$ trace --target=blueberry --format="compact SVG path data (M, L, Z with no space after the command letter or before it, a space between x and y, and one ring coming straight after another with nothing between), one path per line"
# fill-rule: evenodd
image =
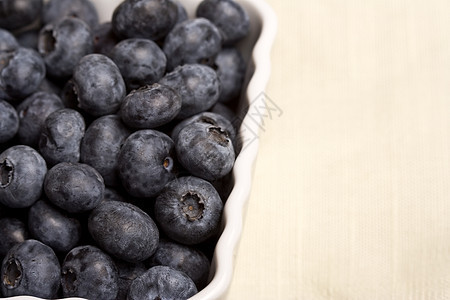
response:
M122 39L131 38L145 38L153 40L158 40L166 36L166 34L170 31L177 21L178 8L175 3L169 0L125 0L115 9L112 18L113 31Z
M239 97L241 92L245 74L246 68L245 62L242 56L239 51L235 48L225 48L218 54L215 60L216 71L220 82L221 88L220 96L219 101L224 103L229 102Z
M187 176L178 178L168 183L164 189L158 196L155 203L155 218L162 231L170 238L180 243L187 245L192 245L200 243L206 240L216 234L220 225L223 204L218 193L210 183L205 180L191 176Z
M105 190L104 197L103 201L113 201L126 202L126 200L124 198L117 190L110 187L106 187Z
M224 129L220 127L205 123L194 122L186 126L179 132L175 146L178 159L181 165L192 174L210 181L216 180L224 176L230 172L234 164L235 156L234 148L232 142Z
M149 260L149 264L152 266L162 265L167 266L185 273L194 281L198 290L200 290L206 286L208 279L210 268L210 264L208 259L204 253L191 246L181 244L167 240L161 240L156 251Z
M103 199L105 186L102 177L95 169L88 165L80 163L68 163L64 162L56 165L49 170L45 178L44 187L45 194L52 203L66 211L72 213L77 213L91 210L100 204Z
M156 225L149 215L137 207L129 203L114 201L104 201L90 213L88 223L89 232L93 238L103 250L113 256L125 261L135 263L143 261L150 257L156 250L159 240L159 232Z
M156 84L144 86L133 91L125 97L119 113L124 123L131 127L141 129L149 129L158 127L168 123L178 115L182 106L182 100L179 94L173 89L167 86L154 83Z
M180 66L170 73L166 74L160 81L159 83L171 87L180 94L182 101L182 107L180 112L177 116L177 119L183 119L207 110L211 108L218 100L220 93L220 84L216 72L211 68L207 66L198 64L188 64L186 65Z
M145 273L147 269L143 263L138 263L134 264L115 259L114 261L117 268L118 269L119 279L118 283L119 287L119 291L116 300L126 300L129 288L134 279Z
M45 77L46 73L45 64L42 58L36 50L20 47L12 52L0 52L0 95L5 98L15 100L21 100L36 91Z
M28 217L28 225L30 233L33 237L49 246L56 252L62 252L66 253L76 246L80 240L81 236L81 225L79 220L70 216L65 212L52 205L48 201L40 199L30 207Z
M99 20L98 13L92 1L88 0L50 0L45 3L42 14L42 20L44 24L54 23L67 16L79 18L85 22L92 28L98 25Z
M16 38L10 31L0 28L0 51L12 51L18 48L19 44Z
M176 4L178 11L177 15L177 19L176 24L180 23L184 21L188 20L188 15L186 10L182 3L178 0L170 0L175 4Z
M84 120L80 113L72 109L65 108L57 110L52 113L45 119L44 126L41 133L39 141L39 149L42 155L50 166L54 165L61 162L78 162L80 157L80 144L85 132L85 125Z
M80 60L74 71L73 78L73 91L77 97L79 107L91 115L97 117L115 113L119 108L123 99L126 94L126 87L120 71L115 63L109 58L101 54L89 54Z
M12 105L5 101L0 99L0 143L4 143L10 140L15 136L19 129L19 118L16 109Z
M2 292L5 297L24 295L29 295L42 298L55 298L57 294L60 284L60 265L57 257L52 249L46 245L38 241L30 239L14 246L9 250L3 261L1 271L2 282L1 287Z
M202 17L208 19L216 25L220 30L223 36L223 41L224 45L234 45L248 34L250 25L249 17L247 13L240 4L233 0L204 0L198 5L196 13L197 17Z
M127 86L128 90L136 89L142 86L158 82L164 75L166 68L166 58L164 53L156 43L149 39L137 38L130 38L120 42L110 51L110 56L119 68Z
M155 299L166 300L180 300L189 298L197 293L197 289L194 283L185 273L178 271L166 266L156 266L151 268L133 281L130 287L127 300Z
M239 129L236 125L238 117L231 108L226 105L226 104L219 102L217 102L209 111L214 113L219 114L226 118L226 119L232 123L235 130L236 131Z
M208 20L203 18L190 19L176 25L166 37L163 48L168 60L167 67L169 71L180 65L200 63L213 66L214 59L221 49L222 45L222 40L220 32L215 25Z
M132 196L139 197L153 197L157 195L169 181L175 177L174 170L175 161L173 156L174 148L174 142L165 134L155 130L148 129L136 131L127 138L119 153L119 176L124 187Z
M40 13L43 6L43 0L2 0L0 7L0 27L10 30L20 29L32 23L38 19Z
M15 35L15 37L17 41L21 47L30 48L37 50L38 48L38 41L40 29L39 27L34 27L27 30L25 30L20 32Z
M41 197L44 181L47 171L47 167L44 159L38 152L29 146L21 145L16 145L6 150L0 154L0 202L6 206L13 208L22 208L30 206Z
M106 185L111 186L115 186L119 184L118 175L118 157L120 149L125 140L131 133L124 125L118 115L108 115L96 119L87 129L81 142L80 155L80 161L94 167L102 176Z
M75 67L81 58L86 55L93 52L94 49L92 33L88 25L80 19L72 17L66 17L61 19L57 22L48 24L40 30L38 42L38 48L40 53L43 57L46 65L47 74L56 78L67 78L71 77Z
M17 110L20 122L18 133L19 141L23 144L28 145L33 147L37 147L41 133L43 129L46 119L51 113L64 107L62 101L56 94L47 92L35 92L17 106Z
M100 24L93 29L94 45L94 53L102 54L108 56L111 51L115 46L120 41L113 31L111 22L106 22Z
M64 297L80 297L88 299L115 299L118 292L118 271L112 259L105 253L96 247L89 245L85 245L76 247L69 252L64 259L62 266L61 286Z
M0 258L4 257L7 253L14 245L19 244L28 239L29 235L26 224L19 219L15 218L6 217L0 219L0 237L1 235L0 244Z

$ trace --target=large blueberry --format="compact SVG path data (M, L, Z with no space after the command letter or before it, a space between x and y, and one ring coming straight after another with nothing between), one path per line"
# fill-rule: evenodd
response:
M130 287L127 300L155 299L166 300L181 300L189 298L197 293L197 289L193 281L184 273L166 266L156 266L151 268L133 281Z
M134 263L142 261L150 257L156 250L159 240L159 232L156 225L149 215L137 207L129 203L114 201L104 201L90 213L88 224L89 232L93 238L104 251L122 260Z
M29 295L42 298L55 298L57 294L60 284L60 265L57 257L52 249L39 241L30 239L14 246L10 249L3 260L1 271L1 289L3 296L7 297L23 295Z
M207 66L198 64L187 64L176 68L173 72L167 74L161 79L159 83L171 87L180 94L182 101L182 107L180 112L177 116L177 119L183 119L207 110L211 108L218 100L220 93L220 84L216 72L211 68Z
M10 140L15 136L19 129L19 118L16 109L9 103L4 100L0 100L0 143L6 142Z
M44 24L53 23L58 21L63 18L67 16L80 18L85 22L92 28L93 28L98 24L99 20L98 13L95 6L91 0L50 0L45 3L42 13L42 20Z
M174 149L174 142L166 135L158 131L150 129L137 131L129 136L122 147L119 154L119 176L124 187L132 196L141 197L153 197L157 195L169 181L175 177L174 168L175 160L173 155Z
M13 34L10 31L3 29L0 28L0 51L12 51L18 48L19 46L19 44L17 40Z
M178 92L167 86L155 83L155 84L149 86L145 86L133 91L125 97L119 113L124 123L131 127L142 129L148 129L158 127L168 123L176 117L180 112L182 105L182 100Z
M7 253L14 245L19 244L28 239L29 234L27 228L26 224L19 219L10 217L0 218L0 258L4 257Z
M14 208L22 208L30 206L39 199L42 193L43 185L47 170L46 162L38 152L29 146L21 145L17 145L9 148L0 154L0 202L6 206Z
M211 124L195 122L186 126L179 132L175 146L178 159L181 165L192 174L210 181L218 179L224 176L230 172L234 164L235 158L234 148L231 140L226 131L220 127Z
M96 247L89 245L79 246L71 250L66 256L62 264L61 271L62 272L61 281L62 292L64 297L80 297L88 299L115 299L118 292L118 271L112 259L105 253Z
M225 48L218 54L215 60L216 71L220 82L221 88L220 94L219 101L225 103L234 100L240 96L244 79L246 68L245 62L242 56L239 51L235 48Z
M59 96L53 93L45 92L35 92L18 105L17 110L20 122L18 133L19 141L23 144L28 145L33 147L37 147L41 133L45 123L46 118L54 111L64 108L63 104Z
M4 0L0 2L0 27L10 30L14 30L19 29L31 24L39 18L40 13L43 6L43 0Z
M191 245L201 243L217 233L220 224L223 207L222 201L218 193L210 183L202 179L191 176L187 176L178 178L168 183L164 189L156 199L155 206L155 218L162 231L170 238L182 244Z
M105 186L102 177L95 169L88 165L80 163L68 163L64 162L56 165L48 171L44 184L44 191L48 198L52 203L66 211L73 213L77 213L91 210L100 204L103 199Z
M39 141L39 149L42 155L50 166L54 165L61 162L78 162L80 157L80 144L85 132L85 124L84 119L80 113L72 109L64 108L53 112L45 119L44 126L41 133Z
M213 66L214 59L219 52L222 46L222 40L220 32L215 25L208 20L203 18L195 18L197 19L187 20L181 23L177 24L167 36L164 42L163 49L168 59L167 68L169 71L180 65L187 64L201 63Z
M125 126L118 115L108 115L96 119L87 129L81 143L80 157L80 161L94 167L102 176L107 186L114 186L118 185L118 157L120 149L125 140L131 133Z
M72 74L76 65L83 56L93 52L94 48L92 32L88 25L80 19L72 17L65 17L57 22L48 24L40 30L38 44L38 50L43 57L46 65L47 74L56 78L69 78Z
M39 240L52 248L55 252L68 252L77 245L81 237L81 225L78 219L70 216L65 212L49 203L48 201L41 199L36 202L30 207L28 215L28 225L30 233L35 239Z
M164 37L172 28L176 24L178 12L178 8L176 4L169 0L125 0L115 9L112 18L113 31L121 38L145 38L153 40L158 40Z

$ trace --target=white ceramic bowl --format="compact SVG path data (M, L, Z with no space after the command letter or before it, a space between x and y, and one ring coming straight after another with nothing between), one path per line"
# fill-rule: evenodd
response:
M239 130L242 142L242 149L235 162L233 173L235 183L231 193L225 205L222 226L222 233L215 248L210 275L210 283L190 300L201 300L224 299L231 282L236 254L240 239L252 181L254 165L258 150L259 142L258 136L265 115L264 111L268 106L264 92L270 75L270 52L276 34L277 24L276 14L264 0L237 0L246 10L250 17L251 24L249 36L238 45L247 63L246 91L240 100L238 111L238 117L242 125ZM114 9L123 0L93 0L98 10L101 22L110 20ZM179 0L186 8L190 17L194 17L196 8L201 0ZM8 298L9 299L29 300L38 298L24 296ZM81 298L66 298L75 300Z

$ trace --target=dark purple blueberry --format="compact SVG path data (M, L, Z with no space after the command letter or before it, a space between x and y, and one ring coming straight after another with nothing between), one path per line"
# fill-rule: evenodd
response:
M39 17L41 10L43 6L43 0L2 0L0 3L0 27L9 30L16 30L22 28L31 24L36 21Z
M110 56L119 68L122 75L127 86L128 90L136 89L142 86L151 84L159 81L164 75L166 68L166 57L164 53L156 43L149 39L137 38L130 38L120 42L110 51Z
M92 1L88 0L50 0L45 3L43 10L42 17L43 24L54 23L67 16L72 17L80 18L85 22L92 28L98 25L99 20L98 13Z
M13 51L19 47L19 44L15 36L9 31L5 29L0 28L0 51Z
M80 144L85 132L85 123L81 114L72 109L65 108L54 111L46 118L44 124L39 141L39 150L42 155L50 166L54 165L61 162L78 162L80 157Z
M21 145L17 145L9 148L0 154L0 202L8 207L15 208L24 208L30 206L39 199L42 193L43 185L47 171L47 167L44 159L38 152L29 146Z
M16 218L5 217L0 219L0 258L3 258L11 248L17 244L19 244L28 239L29 234L28 233L27 227L24 222Z
M128 262L135 263L143 261L150 257L156 250L159 240L159 232L156 225L149 215L137 207L129 203L114 201L104 201L90 213L88 223L89 232L98 245L106 252L115 257Z
M172 88L180 94L182 101L182 107L180 112L177 116L177 119L183 119L204 111L206 111L212 107L218 100L220 93L220 84L216 72L211 68L207 66L198 64L186 65L180 66L170 73L167 74L160 80L160 84L168 86Z
M52 112L64 108L63 104L60 98L55 94L47 92L35 92L18 105L17 110L20 122L18 132L18 136L20 143L34 147L37 147L46 119Z
M78 101L78 106L92 116L97 117L115 113L119 108L123 99L126 94L126 89L125 84L119 69L115 63L109 58L101 54L89 54L81 59L75 69L73 76L73 90Z
M9 250L3 261L1 271L1 276L2 280L1 289L3 296L8 297L24 295L28 295L47 299L56 298L60 283L60 274L61 268L57 257L52 249L48 246L36 240L30 239L16 245Z
M102 176L107 186L115 186L119 184L118 173L118 157L120 149L125 140L131 133L124 125L118 115L108 115L96 119L87 129L81 143L80 157L80 161L94 167Z
M208 19L216 25L222 33L224 45L234 45L248 34L250 26L250 21L247 13L239 3L233 0L204 0L197 6L196 16Z
M0 52L0 95L5 98L15 100L21 100L36 91L42 82L46 74L45 64L42 58L36 50L20 47L12 52Z
M38 45L39 53L43 56L46 66L47 74L55 78L68 78L72 76L75 67L81 58L88 54L92 53L94 48L92 32L90 28L85 22L80 19L72 17L66 17L61 19L57 22L48 24L40 30Z
M33 237L49 246L56 252L62 252L66 253L76 246L80 240L81 236L81 225L78 219L70 216L64 211L54 206L47 201L40 199L30 207L28 217L28 227L30 232Z
M194 283L185 273L178 271L166 266L156 266L151 268L133 281L130 287L127 300L155 299L166 300L174 299L181 300L189 298L197 293L197 289Z
M206 286L208 279L210 268L210 262L204 253L191 246L181 244L167 240L161 240L156 251L149 260L150 267L160 265L167 266L185 273L194 281L198 290L200 290Z
M119 291L116 300L127 300L127 295L131 284L133 280L145 273L147 269L143 263L138 263L134 264L116 259L114 261L118 270L119 278Z
M19 118L16 109L9 103L4 100L0 100L0 143L4 143L10 140L15 136L19 129Z
M186 245L192 245L201 243L216 234L220 226L223 204L219 195L212 185L208 181L192 176L188 176L178 178L168 183L158 196L155 203L155 217L160 229L170 238L173 240Z
M105 253L96 247L89 245L79 246L71 250L66 256L62 264L61 286L64 297L80 297L88 299L115 299L118 292L118 271L112 259Z
M176 4L169 0L125 0L120 5L115 8L112 18L113 29L117 36L123 39L130 38L145 38L153 40L158 40L165 37L167 33L171 30L176 23L178 12L178 8Z
M157 195L169 181L175 177L174 170L174 166L175 162L173 154L174 150L174 142L165 134L155 130L148 129L137 131L129 136L122 147L119 154L119 176L124 187L132 196L139 197L153 197Z
M215 60L215 65L217 74L220 82L221 88L220 94L219 101L224 103L232 101L239 97L241 92L246 70L245 62L240 52L235 48L225 48L218 54Z
M187 125L179 132L175 146L178 159L181 165L193 175L211 181L216 180L224 176L230 172L234 164L235 158L234 148L231 140L226 131L220 127L205 123L200 123L196 122Z
M93 29L94 45L94 53L102 54L108 56L111 51L120 40L116 36L113 31L111 22L106 22L100 24Z
M156 84L144 86L131 92L125 98L120 109L119 113L124 123L130 127L141 129L149 129L158 127L168 123L174 119L180 112L182 105L182 100L179 94L173 89L167 86L155 83Z
M203 18L190 19L176 25L166 37L163 48L167 58L167 68L169 71L180 65L189 64L194 64L198 63L205 64L212 66L215 58L221 49L222 45L222 40L221 35L217 27L208 20Z
M95 169L88 165L80 163L68 163L64 162L56 165L48 171L44 184L44 191L50 201L57 206L70 213L78 213L92 210L100 204L103 199L105 186L102 177Z

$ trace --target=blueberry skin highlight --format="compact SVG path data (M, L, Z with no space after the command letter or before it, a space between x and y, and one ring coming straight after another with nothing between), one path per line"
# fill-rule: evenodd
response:
M36 239L42 242L53 249L56 252L61 252L65 253L69 251L77 245L81 237L81 225L79 220L73 217L71 217L65 212L52 205L47 201L41 199L36 202L30 207L28 215L28 225L31 235Z
M52 249L39 241L30 239L16 245L9 250L3 261L1 271L2 282L1 289L3 296L8 297L23 295L29 295L37 297L50 299L56 297L60 284L60 265L57 257Z
M113 29L116 35L122 39L131 38L146 38L155 41L165 37L167 33L171 30L177 21L178 9L177 5L171 1L167 0L125 0L113 11L112 21Z
M4 257L10 249L14 246L23 242L27 239L29 235L27 227L24 222L16 218L5 217L0 219L0 236L2 237L0 240L0 258Z
M119 184L118 173L118 157L120 149L125 140L131 133L131 131L125 127L118 115L108 115L96 119L87 129L81 142L80 153L80 161L89 165L96 169L102 176L106 185L109 186L116 186Z
M15 208L24 208L30 206L41 197L44 180L47 172L47 167L44 159L38 152L29 146L21 145L17 145L9 148L0 154L0 203L8 207Z
M40 13L43 6L43 0L3 0L0 7L0 27L9 30L14 30L19 29L31 24L38 19Z
M235 158L234 148L232 142L227 134L222 128L206 123L191 123L183 128L178 135L175 146L178 159L181 165L193 175L211 181L217 180L230 172L234 164Z
M182 100L179 94L173 88L159 84L154 84L150 86L145 86L133 91L125 97L120 110L119 113L124 123L133 128L144 129L149 129L158 127L168 123L174 119L180 112L182 105Z
M198 64L187 64L177 68L173 71L165 75L159 82L160 84L168 86L172 88L180 94L182 101L182 106L180 111L176 118L179 119L183 119L207 110L211 108L218 100L220 93L220 84L216 72L211 68L207 66Z
M99 21L98 13L92 1L88 0L51 0L45 3L42 13L42 20L44 24L54 23L67 16L79 18L88 24L92 28L98 25Z
M37 148L40 137L42 131L47 117L54 111L64 108L64 106L59 96L53 93L45 92L35 92L17 106L17 112L19 117L20 123L18 131L18 136L20 143Z
M156 250L159 240L159 232L157 226L148 214L137 207L129 203L114 201L104 201L90 213L88 223L89 232L93 238L103 250L115 257L128 262L135 263L143 261L150 257Z
M19 118L16 109L10 104L4 100L0 100L0 143L4 143L10 140L15 136L19 129Z
M246 69L245 61L239 51L235 48L225 48L218 54L215 60L216 71L221 85L221 90L219 98L219 102L227 103L239 97L241 92L244 80Z
M74 92L78 98L78 106L92 116L97 117L115 113L119 108L123 99L126 94L126 89L125 84L119 69L115 63L109 58L101 54L89 54L82 58L79 62L74 71L72 80L74 85Z
M130 287L127 300L155 299L166 300L172 300L176 299L178 300L187 299L194 295L198 292L193 281L184 273L165 266L156 266L151 268L133 281Z
M90 28L85 22L80 19L72 17L65 17L57 22L48 24L40 30L38 41L38 47L39 53L43 56L46 66L47 74L55 78L71 78L75 67L81 58L88 54L92 53L94 49L93 36Z
M119 153L119 176L123 185L130 195L137 197L153 197L157 195L169 181L175 177L174 170L174 142L166 135L158 131L150 129L136 131L130 135L126 140Z
M18 48L19 44L15 36L9 31L5 29L0 28L0 51L12 51Z
M105 187L102 177L95 169L88 165L80 163L71 163L63 162L56 165L49 170L45 178L44 187L45 194L52 203L64 210L71 213L78 213L92 210L103 201Z
M155 218L160 228L167 236L173 240L186 245L192 245L201 243L217 233L220 224L223 207L223 204L218 193L210 183L205 180L191 176L187 176L178 178L168 183L164 189L156 199L155 206Z
M164 53L156 43L149 39L137 38L130 38L120 42L110 51L110 56L120 70L128 90L136 89L142 86L158 82L164 75L166 68L166 57Z
M148 261L150 266L155 266L160 265L167 266L187 274L194 282L198 290L200 290L206 286L208 279L210 267L209 261L205 254L193 247L184 245L168 240L161 240L156 251Z
M62 264L61 271L62 272L61 281L62 292L64 297L80 297L88 299L115 299L118 292L118 271L112 259L106 253L94 246L88 245L83 246L79 246L71 250L66 256Z
M85 123L83 118L80 113L72 109L64 108L51 113L46 119L39 140L39 150L40 152L47 162L49 166L53 166L61 162L78 162L80 158L80 144L85 132Z
M214 59L221 49L222 45L222 38L220 33L216 26L208 20L203 18L190 19L176 25L167 36L164 42L163 50L165 53L168 61L167 64L167 70L171 71L179 65L199 63L213 66Z

